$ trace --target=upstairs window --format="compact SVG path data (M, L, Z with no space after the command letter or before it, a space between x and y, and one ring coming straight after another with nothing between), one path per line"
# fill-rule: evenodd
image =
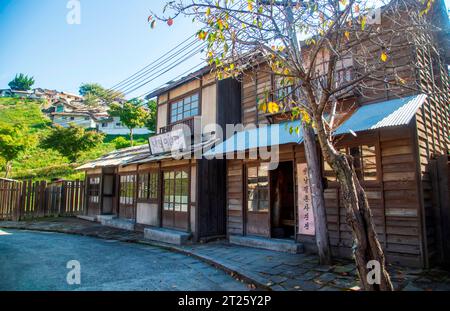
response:
M376 149L374 145L362 145L360 146L356 146L344 148L339 149L340 152L349 155L353 156L354 165L356 173L360 181L377 181L378 179L377 162ZM331 181L337 181L336 175L329 164L324 160L324 177Z
M170 123L174 123L182 120L188 118L195 116L199 114L199 98L198 94L194 94L194 95L186 97L183 99L172 103L170 110Z

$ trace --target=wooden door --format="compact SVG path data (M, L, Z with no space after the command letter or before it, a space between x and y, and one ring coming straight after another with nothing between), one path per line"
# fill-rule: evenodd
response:
M109 173L103 175L102 182L103 186L102 187L102 206L101 210L102 214L111 214L113 213L113 209L115 193L115 174Z
M189 183L189 168L184 169L179 169L171 171L165 171L163 174L163 179L162 222L162 226L166 228L179 229L179 230L188 231L189 227L189 194L190 190Z
M134 174L120 175L119 194L120 192L119 199L119 218L130 219L135 219L135 209L137 176L133 173Z
M270 202L269 179L269 174L267 165L263 164L258 166L248 166L246 174L247 203L246 214L246 234L250 235L266 237L270 237Z
M87 180L88 194L87 192L88 207L87 212L88 210L88 216L90 216L94 217L100 214L100 189L101 175L88 175Z

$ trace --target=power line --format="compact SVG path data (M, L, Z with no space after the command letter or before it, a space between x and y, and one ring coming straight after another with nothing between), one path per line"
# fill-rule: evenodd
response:
M128 91L124 94L127 95L144 86L158 78L162 75L168 72L174 68L200 52L203 48L201 48L199 49L194 51L178 62L168 68L162 68L165 69L162 73L151 79L144 82L131 90Z
M178 63L188 55L193 56L197 54L202 51L203 47L203 43L199 43L201 44L196 44L192 47L188 49L184 52L171 58L163 63L159 66L154 68L154 70L147 72L144 76L129 83L121 89L121 93L127 94L134 88L138 85L142 85L142 83L151 79L157 75L164 71L174 63Z
M170 55L173 52L180 49L186 43L190 41L193 41L189 44L195 43L193 42L197 40L191 36L188 37L188 38L184 40L176 46L153 61L144 67L127 78L116 84L111 87L110 90L113 90L120 87L122 85L135 77L150 67L155 65L155 63L159 62Z

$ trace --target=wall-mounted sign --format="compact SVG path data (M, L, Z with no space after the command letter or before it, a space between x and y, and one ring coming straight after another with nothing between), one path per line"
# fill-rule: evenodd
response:
M152 154L157 154L174 151L185 150L187 146L186 139L183 129L179 129L155 136L150 137L149 140L150 149Z
M312 200L311 191L309 183L307 164L303 163L297 164L298 186L298 208L299 234L315 236L315 226L313 209L312 204Z

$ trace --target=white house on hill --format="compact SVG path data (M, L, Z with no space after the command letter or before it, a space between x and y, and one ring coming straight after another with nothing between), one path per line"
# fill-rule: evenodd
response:
M102 132L108 135L125 135L129 134L129 129L124 125L120 121L119 117L105 117L103 118L99 118L96 120L97 126L98 131ZM136 128L133 130L133 134L138 135L146 135L151 133L147 128L143 127L144 128Z

